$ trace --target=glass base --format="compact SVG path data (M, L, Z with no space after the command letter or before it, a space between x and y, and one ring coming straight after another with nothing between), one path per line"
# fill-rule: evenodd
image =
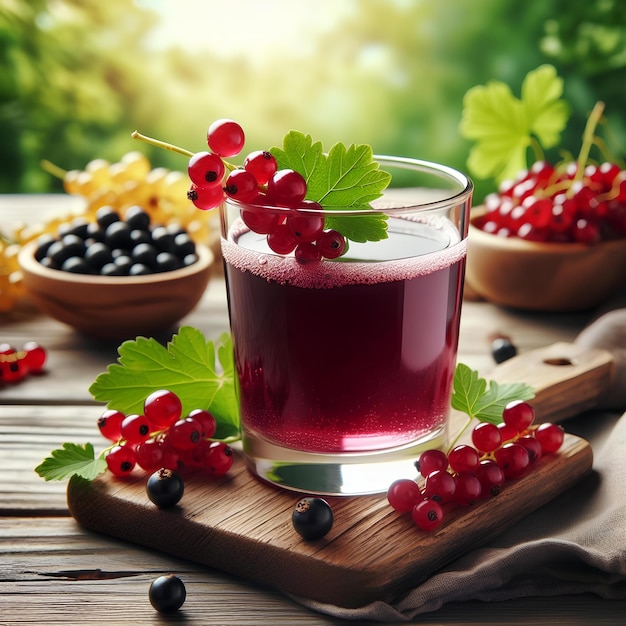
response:
M264 481L283 488L314 495L366 495L386 492L393 481L402 478L414 479L417 475L415 462L423 450L435 448L443 448L447 441L447 428L443 426L438 430L401 447L381 451L361 453L324 454L296 451L282 447L261 438L253 433L244 433L243 446L247 464L250 471Z

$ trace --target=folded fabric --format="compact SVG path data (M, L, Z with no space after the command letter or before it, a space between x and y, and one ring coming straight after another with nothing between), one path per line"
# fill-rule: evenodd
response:
M448 603L472 600L493 601L535 596L547 596L590 593L609 599L626 599L626 414L623 414L600 446L594 446L594 464L592 473L573 488L525 518L483 548L477 549L457 560L392 604L378 601L356 609L348 609L297 597L293 599L314 610L347 620L408 621L421 614L434 611Z

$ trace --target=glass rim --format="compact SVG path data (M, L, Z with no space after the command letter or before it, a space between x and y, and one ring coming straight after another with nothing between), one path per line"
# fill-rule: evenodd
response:
M244 202L228 197L224 198L224 203L243 210L253 210L267 209L275 212L316 214L338 216L351 216L368 215L384 213L390 215L411 212L426 212L448 208L467 202L473 192L474 186L472 180L462 172L452 167L435 162L407 157L400 157L384 155L373 155L373 159L384 169L384 165L401 169L410 170L438 177L442 180L455 183L460 186L460 191L450 190L450 194L443 198L430 201L414 201L406 200L394 202L393 206L371 206L366 209L342 209L326 208L318 209L302 207L293 208L268 204L255 204ZM384 193L395 188L389 186L379 198L370 202L375 203L384 200ZM436 189L432 186L426 189Z

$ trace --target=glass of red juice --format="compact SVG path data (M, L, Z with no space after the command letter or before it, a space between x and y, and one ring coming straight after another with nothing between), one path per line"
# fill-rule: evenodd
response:
M293 254L277 254L268 247L266 234L252 232L241 217L247 206L228 198L222 208L222 246L242 424L243 449L249 469L262 480L300 492L334 495L350 495L384 492L396 478L417 476L414 463L422 450L445 445L453 377L456 362L472 183L464 174L442 165L412 159L376 156L380 168L392 175L390 186L366 211L344 211L357 219L385 213L388 237L379 241L348 242L348 250L339 258L300 263ZM280 216L279 220L299 209L261 207Z

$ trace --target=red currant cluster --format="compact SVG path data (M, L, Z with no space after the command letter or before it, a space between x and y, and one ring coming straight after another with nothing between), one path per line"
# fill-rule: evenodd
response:
M35 342L31 341L23 345L22 350L18 351L8 343L0 343L0 386L4 383L15 383L20 381L30 374L38 374L42 372L47 356L45 349Z
M550 242L576 242L590 244L606 240L626 237L626 171L621 171L617 164L606 162L599 166L589 164L579 176L577 163L570 163L566 168L555 168L546 162L536 162L529 171L524 171L513 181L503 183L498 192L487 196L485 202L487 211L478 224L483 231L505 237L518 237L529 241Z
M210 125L207 135L207 142L210 150L194 154L189 160L188 173L191 183L188 196L195 206L203 210L213 209L223 201L225 195L242 203L241 218L248 228L256 233L266 235L269 248L278 254L289 254L293 252L297 260L302 263L337 258L345 252L347 245L345 238L336 230L325 230L321 204L306 199L307 183L301 174L291 169L279 169L275 158L269 151L254 151L245 158L243 168L236 168L224 162L223 158L238 155L244 146L245 137L241 126L232 120L219 120ZM283 210L271 210L278 206Z
M399 512L412 512L413 521L421 530L432 531L443 522L444 512L442 505L451 504L466 506L498 494L506 481L519 478L530 472L535 464L543 455L557 452L564 439L564 431L559 425L548 423L534 425L535 412L531 405L522 401L515 401L506 405L503 411L503 422L498 425L488 422L481 422L473 429L471 437L473 445L461 444L454 447L448 453L435 449L428 450L421 454L416 466L423 480L419 483L410 479L398 479L390 487L386 496L392 507Z
M109 470L116 476L128 476L137 465L146 472L150 473L162 468L171 470L202 469L214 476L221 476L228 472L233 462L233 451L226 443L210 440L216 429L216 421L209 411L201 409L192 410L186 417L182 417L182 403L176 394L168 390L158 390L149 395L144 402L144 411L142 415L136 414L126 415L119 411L111 409L105 411L98 421L99 430L104 437L116 443L108 452L105 458Z

